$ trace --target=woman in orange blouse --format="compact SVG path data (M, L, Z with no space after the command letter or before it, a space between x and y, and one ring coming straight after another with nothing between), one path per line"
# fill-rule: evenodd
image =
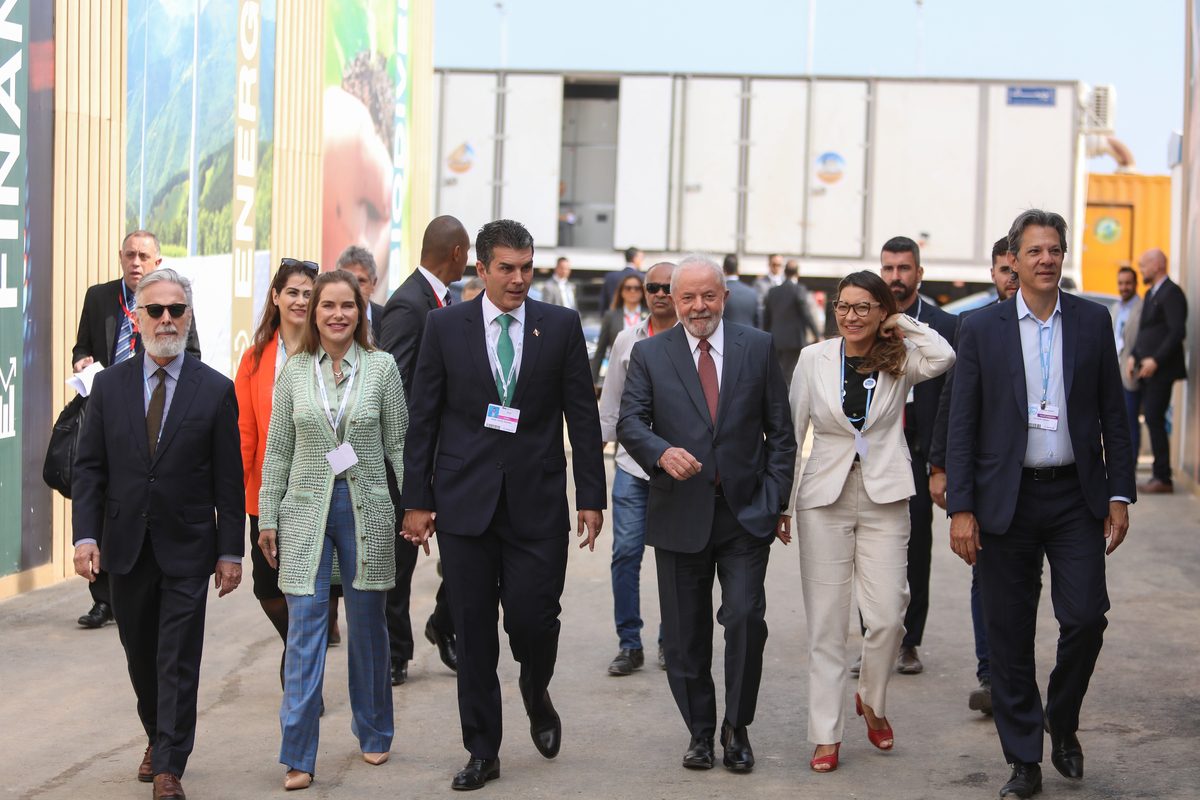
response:
M316 263L284 258L271 283L269 300L265 305L251 345L243 355L235 380L235 390L239 407L239 422L244 475L246 509L250 519L253 593L286 645L288 624L287 601L278 586L278 570L270 566L257 546L259 502L263 462L270 419L275 381L289 355L298 351L306 322L309 302L318 269ZM336 624L336 608L331 597L331 627Z

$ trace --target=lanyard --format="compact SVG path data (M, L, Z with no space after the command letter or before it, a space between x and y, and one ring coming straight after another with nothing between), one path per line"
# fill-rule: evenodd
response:
M335 417L332 411L318 360L314 359L314 370L326 417L331 426L336 440L338 428L346 409L356 374L356 367L352 367L343 397Z
M863 417L853 417L847 414L847 418L851 423L860 422L864 422L869 414L869 410L872 402L873 394L874 389L877 383L875 376L877 373L873 372L869 378L865 380L863 384L867 391L866 400ZM845 384L845 343L843 339L841 346L841 357L840 361L841 367L841 397L844 403L846 395Z
M1048 389L1050 374L1054 329L1054 317L1052 313L1049 324L1043 327L1039 321L1039 350L1042 385L1042 395L1040 404L1042 409L1046 408L1048 397ZM1043 334L1048 331L1049 335L1047 344L1043 346Z
M496 365L496 373L497 379L500 383L501 395L501 401L504 405L511 401L512 396L510 390L515 379L517 361L514 344L514 357L507 376L502 374L498 354L498 347L494 344L491 348L491 354Z
M122 281L121 290L119 296L119 302L123 313L129 322L131 327L130 344L130 354L136 353L136 339L140 332L136 315L132 313L127 305L125 297L126 291L126 287Z
M916 311L909 316L915 320L919 320L919 316L923 307L923 301L918 292L918 301Z

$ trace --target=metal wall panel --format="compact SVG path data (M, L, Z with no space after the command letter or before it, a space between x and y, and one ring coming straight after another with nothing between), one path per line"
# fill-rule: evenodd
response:
M687 79L683 127L682 199L680 225L681 249L719 254L738 252L737 229L742 91L741 79L711 78Z
M808 225L805 235L805 253L815 257L861 257L863 253L864 192L869 154L867 148L868 84L858 81L814 82L812 93L812 142L808 150Z
M978 179L980 128L980 92L978 84L882 82L876 84L873 112L873 178L868 197L871 208L871 251L876 253L887 239L900 234L922 242L922 261L978 258L978 242L975 235L977 210L981 195Z
M522 222L531 233L537 247L556 247L558 236L558 207L562 138L563 81L561 75L508 75L506 83L501 173L500 216Z
M667 233L671 184L673 78L668 77L621 77L619 97L615 216L612 248L619 249L635 246L650 250L667 250Z
M497 75L493 74L450 73L441 75L441 121L440 160L436 172L438 184L436 214L456 216L470 232L493 219L497 87Z
M805 166L807 158L807 125L808 83L804 81L756 79L751 82L746 211L745 252L762 254L773 252L794 254L802 251L805 192Z

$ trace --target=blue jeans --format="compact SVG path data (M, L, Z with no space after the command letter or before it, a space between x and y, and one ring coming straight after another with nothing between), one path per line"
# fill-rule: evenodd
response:
M983 617L983 611L976 565L972 565L971 569L972 573L970 592L970 604L977 662L977 678L981 680L985 678L990 679L990 669L987 634Z
M636 477L617 467L612 488L613 547L611 570L615 623L621 649L642 649L641 634L643 623L640 613L640 575L645 543L645 524L648 494L648 481Z
M1140 421L1141 393L1140 389L1136 391L1124 390L1127 415L1129 421L1135 465L1140 449L1140 432L1141 428Z

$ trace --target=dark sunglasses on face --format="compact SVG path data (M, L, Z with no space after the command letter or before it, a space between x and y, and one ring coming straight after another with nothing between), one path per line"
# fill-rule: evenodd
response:
M169 304L171 305L153 304L148 304L142 307L151 318L158 319L162 317L164 311L169 311L171 318L177 319L183 316L189 306L184 303Z
M645 284L645 293L652 295L661 292L668 295L670 294L670 287L669 283L658 283L650 282Z
M299 260L285 257L281 259L280 263L281 267L297 267L315 274L319 271L319 266L316 262L303 260Z

